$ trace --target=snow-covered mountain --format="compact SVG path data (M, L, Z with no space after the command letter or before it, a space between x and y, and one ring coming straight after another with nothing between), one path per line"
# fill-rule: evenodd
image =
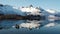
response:
M47 11L47 12L53 15L54 15L58 12L57 11L52 9L45 10Z
M38 7L34 7L31 5L27 7L21 7L18 9L15 8L9 5L4 5L0 4L0 14L5 14L3 15L11 14L15 14L24 16L32 14L33 15L43 15L47 16L52 15L59 15L59 12L55 10L51 9L47 10L42 9L44 8Z
M25 14L21 11L17 9L14 9L12 6L8 5L4 5L0 4L0 14L8 15L9 14L15 14L24 16Z
M21 7L18 9L22 11L23 12L24 12L28 15L42 15L40 16L44 15L47 15L46 11L43 9L39 7L34 7L31 5L28 7Z
M37 15L41 15L39 14L47 16L50 15L54 15L58 12L57 11L52 9L44 10L43 8L39 7L34 7L31 5L27 7L20 7L19 10L22 10L20 11L27 13L28 14Z
M60 12L52 9L47 9L49 10L45 10L48 12L49 16L51 15L56 17L60 17Z

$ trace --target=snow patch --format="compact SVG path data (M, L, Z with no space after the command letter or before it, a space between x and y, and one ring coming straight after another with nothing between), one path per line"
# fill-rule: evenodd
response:
M52 14L55 14L56 12L56 10L50 9L49 9L46 11Z
M30 23L23 23L19 25L20 27L21 29L21 27L28 28L36 28L40 26L40 24Z
M50 23L44 26L47 27L52 27L57 25L54 23Z

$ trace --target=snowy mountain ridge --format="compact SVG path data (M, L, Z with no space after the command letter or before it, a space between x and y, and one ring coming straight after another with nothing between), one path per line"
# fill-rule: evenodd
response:
M8 15L9 14L15 14L20 15L24 15L23 12L17 9L14 9L12 6L8 5L4 5L0 4L0 14Z
M31 14L34 15L41 15L39 14L43 15L47 15L45 16L49 15L53 15L57 14L58 16L57 12L58 14L58 11L52 9L48 10L45 10L39 7L35 7L35 8L31 5L28 7L22 7L18 9L16 9L9 5L4 5L0 4L0 14L4 14L4 15L8 14L12 14L23 15L23 16Z

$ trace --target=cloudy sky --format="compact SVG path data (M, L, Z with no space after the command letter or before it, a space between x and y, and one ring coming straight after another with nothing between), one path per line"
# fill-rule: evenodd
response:
M28 6L32 4L34 7L37 6L39 6L45 9L54 9L58 11L60 11L60 0L0 0L0 4L7 4L13 6L18 6L16 7L23 6Z

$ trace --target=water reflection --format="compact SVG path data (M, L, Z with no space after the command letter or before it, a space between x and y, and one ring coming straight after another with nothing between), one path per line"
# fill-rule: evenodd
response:
M46 27L52 27L58 25L55 23L50 23L46 25L44 26Z
M44 20L38 20L40 21L36 20L3 20L1 21L0 22L0 30L5 29L15 28L18 29L24 28L32 30L35 29L39 29L45 26L46 27L52 27L58 24L60 24L59 21L54 20L56 21Z
M40 24L37 22L25 22L27 23L22 23L18 25L16 23L15 27L18 28L27 28L31 30L31 29L35 28L39 28Z
M19 24L25 22L27 20L3 20L1 21L0 22L0 29L8 29L12 28L13 25Z

